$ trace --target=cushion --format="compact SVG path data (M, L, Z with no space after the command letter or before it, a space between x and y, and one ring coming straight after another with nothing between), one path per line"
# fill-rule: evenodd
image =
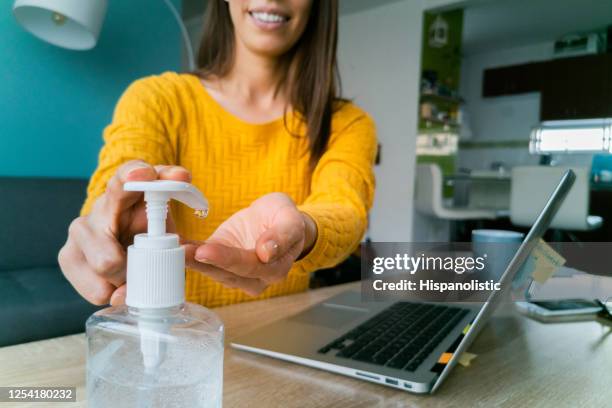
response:
M84 331L86 318L100 308L90 304L79 295L65 278L58 266L5 271L0 274L0 335L0 346L8 345L60 336Z
M57 253L66 240L68 226L73 219L77 217L85 198L87 180L79 179L21 178L0 177L0 224L3 230L0 236L0 276L3 271L57 265Z

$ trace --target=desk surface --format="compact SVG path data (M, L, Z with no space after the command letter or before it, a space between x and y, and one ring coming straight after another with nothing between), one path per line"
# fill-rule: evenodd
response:
M433 396L415 395L374 384L235 350L226 346L224 374L224 407L240 407L426 407L500 406L505 407L595 407L612 406L612 338L610 330L594 322L542 324L517 315L509 306L488 324L469 351L479 355L469 367L456 367L438 392ZM0 348L0 386L76 386L78 402L68 405L72 407L85 407L85 337L80 334L60 338ZM216 310L225 322L228 340L274 320L297 312L345 289L359 286L348 284L259 302L238 304ZM37 403L0 404L4 407L58 407L58 404Z

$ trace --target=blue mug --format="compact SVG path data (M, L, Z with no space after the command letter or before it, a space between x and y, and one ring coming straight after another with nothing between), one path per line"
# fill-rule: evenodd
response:
M493 280L497 283L504 272L524 239L524 234L516 231L487 229L478 229L472 231L472 249L475 257L481 257L485 258L485 269L479 274L482 280Z

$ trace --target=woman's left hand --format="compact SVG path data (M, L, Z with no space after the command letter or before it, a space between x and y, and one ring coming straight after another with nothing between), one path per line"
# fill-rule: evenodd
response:
M186 258L188 267L197 270L230 288L239 288L253 296L260 294L270 285L285 278L295 260L311 249L316 239L316 223L307 215L299 211L293 201L285 193L270 193L256 200L247 208L240 210L220 225L204 244L186 243Z

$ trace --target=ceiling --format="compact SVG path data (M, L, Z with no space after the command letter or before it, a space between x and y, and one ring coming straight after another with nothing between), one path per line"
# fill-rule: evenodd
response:
M470 54L555 40L563 34L603 28L612 24L612 1L606 0L498 0L476 1L471 0L465 4L463 39L464 54Z

